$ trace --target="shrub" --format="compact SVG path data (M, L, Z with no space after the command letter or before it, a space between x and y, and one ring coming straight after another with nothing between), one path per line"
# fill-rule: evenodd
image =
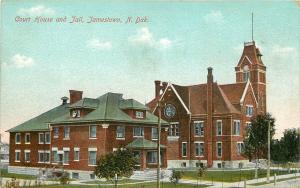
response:
M68 184L69 184L70 181L69 174L68 172L63 172L59 179L61 184L63 185Z
M176 185L182 177L182 172L180 171L172 170L172 176L170 177L170 181Z

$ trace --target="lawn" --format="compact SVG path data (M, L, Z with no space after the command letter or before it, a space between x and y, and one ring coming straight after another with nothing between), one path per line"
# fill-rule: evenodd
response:
M1 177L13 178L20 179L36 179L36 176L29 175L17 174L12 173L8 173L7 169L1 169Z
M114 184L114 183L113 179L112 181L106 181L95 180L91 181L86 181L81 183L92 184L98 184L96 185L101 184ZM124 179L123 179L121 180L120 181L119 179L118 184L131 183L145 182L141 180Z
M229 171L223 170L225 171L207 171L204 176L201 180L209 181L214 182L212 181L229 182L234 182L253 179L255 178L255 170L248 170L238 171L240 170L234 171ZM197 180L197 171L184 171L183 174L183 179L190 179ZM277 175L281 175L288 174L288 171L271 170L270 175L273 176L275 172ZM258 170L258 178L261 178L266 177L268 171L260 169L262 170ZM291 173L293 172L292 170Z

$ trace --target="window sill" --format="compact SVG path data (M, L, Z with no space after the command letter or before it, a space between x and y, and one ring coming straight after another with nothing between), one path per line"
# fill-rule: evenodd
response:
M180 136L169 136L166 138L170 141L178 141L179 137Z
M14 161L17 162L21 162L19 161Z
M63 165L68 166L70 164L68 163L69 164L64 163L63 164Z
M63 140L70 140L70 138L63 138Z
M59 137L57 136L53 136L54 139L55 137L55 139Z
M143 138L145 136L132 136L135 138Z
M92 140L99 139L96 137L91 137L88 139Z
M24 143L28 145L29 143L30 145L30 142L26 142L28 143Z
M204 155L201 155L197 156L197 155L194 157L204 157Z
M157 165L157 162L152 162L154 163L150 162L147 162L147 164L152 165Z
M159 139L157 138L152 138L152 140L157 141Z
M17 144L22 144L20 143L14 143Z
M116 140L125 140L125 138L123 137L117 137Z
M204 135L196 135L193 137L204 137Z
M95 164L96 165L90 164L87 165L93 167L98 166Z
M79 160L74 160L75 162L79 162Z

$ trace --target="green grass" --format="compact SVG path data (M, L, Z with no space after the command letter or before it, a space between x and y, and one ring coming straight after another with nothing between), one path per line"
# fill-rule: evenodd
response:
M7 169L1 169L1 177L11 178L22 179L36 179L36 176L29 175L17 174L12 173L8 173Z
M300 178L300 176L294 176L296 177L283 178L276 181L277 182L285 181L295 179ZM261 182L252 184L249 185L258 186L268 184L270 184L274 183L274 180L271 180L270 183L265 182Z
M106 181L95 180L91 181L86 181L81 183L92 184L114 184L114 183L113 179L112 181ZM140 182L141 183L145 181L140 180L124 179L121 180L120 181L119 179L118 184L131 183L136 183Z
M87 188L85 187L92 188L113 188L113 186L102 186L94 185L96 186L78 185L50 185L48 186L42 186L40 187L51 188ZM178 184L175 186L174 184L170 183L163 183L162 185L161 183L161 188L203 188L208 186L200 186L188 184ZM156 183L145 183L143 184L125 185L118 185L118 187L123 188L156 188Z
M234 171L229 171L223 170L225 171L207 171L204 176L204 177L201 178L201 180L209 181L214 182L212 181L227 182L234 182L253 179L255 178L255 170L250 170L238 171L240 170ZM183 179L188 179L197 180L197 171L184 171L183 174ZM273 176L275 172L277 175L281 175L288 174L288 171L271 170L270 175ZM258 170L258 178L261 178L266 177L267 171L265 170Z

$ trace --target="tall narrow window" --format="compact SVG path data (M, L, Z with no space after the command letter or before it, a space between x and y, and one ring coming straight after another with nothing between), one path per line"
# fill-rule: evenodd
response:
M169 130L169 136L179 136L179 130L180 126L178 122L172 122L174 123L170 123Z
M186 157L187 155L187 142L182 142L182 157Z
M64 139L69 139L70 137L70 127L64 127Z
M45 144L45 134L43 133L39 133L39 144Z
M253 114L253 106L249 105L247 105L246 108L246 115L251 117Z
M197 136L204 136L204 125L203 121L194 121L194 135Z
M116 134L116 138L125 138L125 127L123 126L117 126Z
M134 127L133 130L133 136L136 137L140 137L144 136L144 129L141 127Z
M25 144L30 144L30 133L26 133L25 136Z
M15 162L20 162L20 152L21 154L20 150L15 150Z
M74 161L79 161L80 157L80 152L79 148L74 148Z
M64 165L65 164L69 164L69 151L64 151L63 160Z
M21 142L21 133L16 133L15 136L15 142L16 144L20 144Z
M25 150L24 153L24 161L26 162L30 162L30 150Z
M97 130L97 126L95 125L91 125L89 131L90 129L90 132L89 137L92 138L96 138Z
M53 162L56 163L58 162L58 155L57 150L53 150L52 152L53 158Z
M88 158L89 156L88 161L89 165L96 165L96 157L97 151L89 151L89 154Z
M243 81L246 82L250 79L250 73L249 68L246 64L246 66L244 66L243 71Z
M216 135L218 136L222 135L222 120L217 120L216 125Z
M154 127L152 127L152 139L158 139L158 128Z
M233 127L233 135L240 135L240 120L234 120L233 124L234 122Z
M241 142L237 142L237 146L236 144L237 148L237 154L240 155L241 155L244 150L244 144Z
M222 155L222 142L217 142L217 157L221 157Z
M59 127L53 127L53 136L54 138L58 138L59 136Z
M195 145L195 155L196 157L203 156L204 156L204 143L202 142L196 142Z
M51 133L47 132L45 134L45 142L46 144L50 144L50 134Z

